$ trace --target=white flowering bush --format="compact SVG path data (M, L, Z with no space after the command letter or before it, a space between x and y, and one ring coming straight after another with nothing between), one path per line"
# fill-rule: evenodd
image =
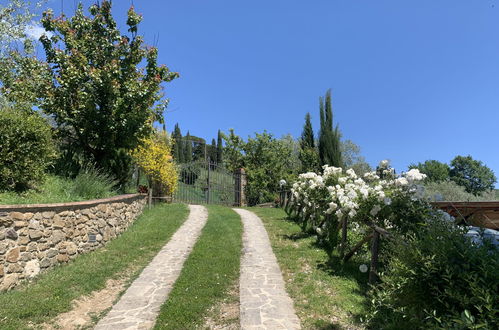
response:
M293 213L301 222L304 229L313 228L319 236L325 237L333 247L337 245L338 233L341 221L347 221L349 229L358 232L363 232L375 226L386 229L405 232L418 225L431 208L423 199L423 187L419 184L426 176L416 168L397 176L387 161L381 161L376 171L365 173L361 178L351 169L344 171L340 168L324 165L322 174L317 174L312 172L300 174L297 181L292 186L290 203L287 208L288 213Z

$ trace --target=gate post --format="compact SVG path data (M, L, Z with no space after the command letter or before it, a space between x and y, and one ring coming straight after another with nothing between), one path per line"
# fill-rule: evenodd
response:
M247 206L245 191L246 183L247 183L245 170L242 168L235 170L235 201L237 205L235 206Z

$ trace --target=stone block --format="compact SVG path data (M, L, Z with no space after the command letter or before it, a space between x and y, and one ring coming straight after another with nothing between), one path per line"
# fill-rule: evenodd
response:
M30 229L29 231L29 235L30 239L35 240L39 239L44 236L43 232L40 230L34 229Z
M46 219L50 219L54 217L55 216L55 212L51 211L45 211L47 212L42 212L42 217Z
M14 228L22 228L27 226L28 224L28 222L23 220L18 220L14 221Z
M14 274L10 274L6 275L0 285L0 291L9 290L11 289L18 283L19 279L19 274L15 273Z
M59 254L57 257L57 261L60 262L68 262L69 260L69 256L66 254Z
M5 256L5 260L9 262L14 263L18 261L20 256L20 249L19 247L15 247L15 248L9 250Z
M23 213L19 212L12 212L11 211L10 216L13 220L25 220L25 217Z
M17 233L14 229L10 228L9 227L6 231L5 229L5 234L6 238L13 239L11 240L16 240L18 238L18 234Z

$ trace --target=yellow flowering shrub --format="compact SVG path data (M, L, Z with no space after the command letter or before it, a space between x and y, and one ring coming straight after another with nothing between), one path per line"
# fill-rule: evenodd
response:
M173 160L171 153L171 149L166 132L157 132L149 137L141 140L140 146L133 151L133 156L139 167L144 171L153 187L153 191L155 194L162 193L166 195L170 195L176 191L178 183L178 172L177 167ZM161 191L157 191L159 187Z

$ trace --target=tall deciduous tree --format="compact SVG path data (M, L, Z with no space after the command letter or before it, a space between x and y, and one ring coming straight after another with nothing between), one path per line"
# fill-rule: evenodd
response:
M448 164L440 162L436 160L428 160L423 163L413 164L409 165L409 169L419 169L420 172L426 174L425 182L436 182L448 180L450 177L450 168Z
M331 100L331 90L328 90L324 98L320 97L320 122L319 145L319 156L321 165L327 165L340 167L343 165L342 161L340 139L340 133L338 125L333 129L333 116Z
M17 109L30 110L37 102L41 87L46 79L47 68L45 63L41 62L35 57L33 52L34 48L32 38L26 34L31 28L32 21L36 15L35 12L45 1L40 1L33 5L29 1L19 0L11 0L5 5L0 5L0 107L13 107Z
M464 187L467 192L477 195L487 190L493 189L494 185L497 181L493 171L481 162L482 161L475 160L470 156L456 156L451 162L451 168L450 172L451 180Z
M103 1L88 8L91 16L86 16L81 3L73 17L55 17L50 9L43 13L42 23L44 28L53 34L50 38L45 35L40 38L45 50L47 60L51 68L51 80L45 92L46 96L41 106L44 112L52 116L59 127L58 133L66 143L67 147L115 175L122 184L129 178L130 160L129 151L136 147L140 139L151 134L153 121L163 122L163 112L168 102L163 97L161 82L168 82L179 76L166 67L157 65L157 48L144 46L143 38L138 34L138 26L143 18L131 7L127 14L128 35L121 35L111 13L111 1Z

